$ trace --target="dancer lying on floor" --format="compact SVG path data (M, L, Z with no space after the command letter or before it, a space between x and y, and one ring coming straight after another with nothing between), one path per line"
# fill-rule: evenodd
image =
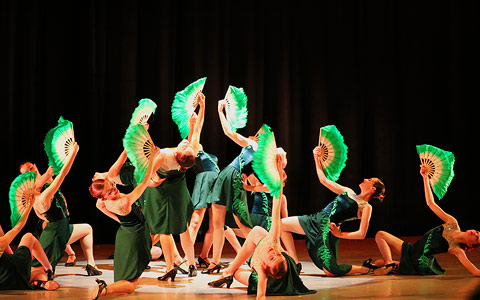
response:
M280 210L281 206L280 201L283 197L283 186L278 197L273 197L272 221L269 233L263 228L258 226L254 227L248 235L240 251L236 256L232 263L224 270L221 278L208 284L213 287L221 287L226 284L228 288L232 283L234 278L243 284L248 286L248 294L256 294L258 299L264 299L268 295L298 295L315 293L316 292L305 287L298 274L295 262L288 254L283 251L280 242L280 233L281 227ZM277 169L283 183L284 173L282 167L282 159L280 155L277 155ZM251 257L250 264L253 270L240 269L241 265Z
M462 265L471 273L475 276L480 276L480 271L467 257L466 252L472 249L480 246L480 232L473 230L461 231L457 221L454 217L446 213L435 203L433 194L431 189L427 172L425 167L421 166L420 173L423 178L426 202L429 208L445 223L432 229L425 234L416 242L413 245L400 239L385 231L378 231L375 237L375 240L382 256L384 260L377 260L374 265L369 265L370 259L364 263L374 268L381 267L373 271L375 275L384 275L396 270L399 274L406 275L437 275L444 274L445 270L440 266L434 255L448 252L456 256ZM393 261L392 256L392 252L401 255L400 261Z

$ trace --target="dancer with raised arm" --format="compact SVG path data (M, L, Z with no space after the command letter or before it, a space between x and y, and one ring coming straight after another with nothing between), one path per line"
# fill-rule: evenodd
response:
M432 229L426 233L417 241L413 244L406 242L387 232L383 231L376 232L375 241L384 260L378 260L370 267L379 268L373 271L375 275L384 275L393 272L403 275L438 275L445 274L445 270L440 265L435 257L436 254L447 253L453 254L466 269L474 276L480 276L480 270L468 259L466 252L480 246L480 233L476 230L471 229L466 231L461 230L457 220L442 209L435 201L431 186L434 186L437 197L442 198L453 176L454 155L450 152L428 145L418 146L419 154L431 153L430 158L422 159L420 170L423 182L426 204L444 223ZM434 180L444 177L439 184L443 181L443 187L431 184ZM391 253L400 255L400 261L394 261ZM442 166L431 167L441 162ZM370 263L371 259L365 262Z

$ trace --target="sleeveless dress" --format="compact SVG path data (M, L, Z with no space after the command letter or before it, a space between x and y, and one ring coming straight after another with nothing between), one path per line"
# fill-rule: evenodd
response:
M24 246L21 246L12 254L3 253L3 250L0 246L0 290L30 290L34 288L29 283L31 275L31 263L32 265L31 253L28 247Z
M258 226L262 227L268 231L270 230L271 222L271 216L272 202L273 198L270 193L260 192L253 192L253 203L251 212L250 216L253 226Z
M243 225L252 228L253 226L250 217L247 200L247 195L243 187L241 180L242 173L249 175L249 174L253 173L252 165L254 149L251 145L246 147L242 148L241 152L231 163L220 172L214 185L208 202L219 205L226 206L227 214L232 213L236 215ZM225 224L233 228L237 228L238 227L233 220L233 218L227 218L226 216Z
M190 194L186 183L185 174L176 170L165 171L160 169L156 171L160 178L167 178L164 182L157 187L147 187L145 191L138 200L141 206L147 224L152 234L180 234L186 231L193 211L193 207Z
M67 211L62 193L61 193L60 188L55 194L50 207L47 211L43 213L48 222L46 226L41 233L38 239L43 249L51 264L54 272L56 266L65 253L65 248L70 238L73 231L73 225L69 223L69 219L67 216ZM34 268L42 265L34 258L32 265ZM48 187L50 184L45 184L44 189Z
M146 267L149 263L151 259L151 253L150 251L152 244L150 233L146 224L140 208L135 202L132 206L131 212L126 216L117 215L120 221L120 226L117 231L115 240L114 263L114 281L125 280L134 280L141 276Z
M306 244L309 255L316 266L321 269L325 268L327 270L335 276L340 276L344 275L350 271L352 267L351 265L337 265L337 259L339 238L330 233L328 222L333 222L337 224L342 223L348 220L357 219L358 211L358 202L350 198L345 192L336 197L334 201L330 202L325 208L318 212L313 214L301 216L298 217L299 222L305 233L306 237Z
M451 232L459 230L457 224L453 223L448 223L438 226L425 233L420 239L413 244L405 241L402 245L401 257L399 266L398 273L404 275L441 275L445 274L445 270L440 265L434 255L448 252L449 246L459 246L453 244L453 241L449 243L448 239Z
M194 186L192 194L192 199L193 209L200 209L209 207L208 202L208 198L216 179L217 179L219 173L219 169L217 163L218 159L215 155L207 153L203 151L199 151L196 157L196 161L193 167L193 170L196 174Z

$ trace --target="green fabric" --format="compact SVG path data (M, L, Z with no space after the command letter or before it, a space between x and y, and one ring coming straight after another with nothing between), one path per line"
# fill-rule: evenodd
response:
M402 245L402 250L398 273L404 275L441 275L445 274L445 270L440 265L434 255L437 254L446 253L449 247L448 242L442 237L443 230L443 226L441 225L434 228L421 237L420 239L413 244L405 241Z
M327 144L331 144L332 148L331 151L325 151L324 154L329 156L331 160L326 167L322 162L324 169L325 176L329 179L333 181L337 181L343 169L345 168L346 164L348 148L344 143L344 139L340 132L335 125L330 125L320 128L320 140L325 139L325 143L323 142L319 144L320 148L322 148ZM321 159L323 161L327 161Z
M0 290L29 290L33 289L29 282L31 275L31 266L32 262L30 249L25 246L21 246L12 254L4 254L0 256Z
M247 105L248 99L243 89L244 88L238 88L233 86L229 86L225 100L226 102L226 114L231 130L236 132L237 130L246 126L248 115Z
M146 98L140 100L138 105L135 109L132 115L130 122L130 127L131 125L142 124L147 123L149 118L155 111L157 106L155 102L150 99Z
M286 253L282 251L282 255L285 257L287 264L287 270L286 274L282 277L278 279L271 277L270 276L267 281L266 296L284 296L303 295L316 293L316 291L308 289L303 283L297 272L295 261ZM249 282L247 290L247 294L257 294L257 289L258 279L257 275L254 270L249 278Z
M48 158L48 163L53 169L55 175L58 175L62 168L64 164L64 159L68 154L69 147L74 141L73 130L73 126L72 122L64 119L60 116L57 126L49 130L46 135L44 141L44 148Z
M185 175L175 178L168 178L159 186L155 188L148 187L138 200L142 208L148 226L153 234L179 234L185 232L193 211L193 207L189 191L186 184Z
M16 225L20 219L22 215L26 210L28 206L27 200L33 195L35 187L36 173L34 172L25 172L25 173L18 175L13 181L10 186L9 191L9 201L11 212L11 216L10 216L12 227Z
M123 144L128 158L132 164L135 168L134 175L136 182L138 183L142 182L145 175L148 169L150 156L151 156L155 146L148 132L142 124L135 125L129 126L127 130L123 139Z
M194 186L192 194L192 200L193 208L196 209L209 208L208 199L210 194L216 179L217 179L218 173L213 171L207 171L196 174Z

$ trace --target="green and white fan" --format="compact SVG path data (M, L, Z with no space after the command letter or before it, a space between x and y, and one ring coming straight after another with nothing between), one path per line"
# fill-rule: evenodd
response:
M272 196L278 198L280 193L282 183L277 166L277 148L274 135L269 126L264 124L262 127L265 131L259 135L258 149L254 152L252 166L259 179L267 186Z
M142 124L145 125L150 117L155 111L157 106L155 102L150 99L146 98L140 100L138 105L135 109L133 113L130 121L130 125Z
M73 150L73 145L75 141L73 126L72 122L64 119L60 116L57 126L48 131L45 137L44 142L44 148L48 158L48 163L53 169L55 175L58 175L62 168L67 157Z
M204 77L194 82L187 86L184 90L177 92L174 98L171 109L172 119L176 124L180 132L181 138L184 139L188 137L189 129L189 120L191 116L195 110L198 104L197 99L198 94L201 93L205 85L206 77Z
M9 201L11 212L11 222L13 227L17 224L21 217L29 208L33 199L35 189L36 173L34 172L26 172L16 177L10 186L9 193Z
M143 125L139 124L128 127L123 140L123 145L126 151L127 156L134 166L135 167L134 176L137 183L139 183L143 181L146 171L147 171L150 158L155 148L155 146L148 132Z
M319 139L318 145L321 150L319 161L328 180L337 181L343 169L345 168L346 164L348 148L344 143L344 139L340 132L335 125L329 125L320 128Z
M420 158L421 164L423 166L427 169L429 181L432 188L439 200L443 198L454 176L454 170L453 170L455 158L452 152L446 151L431 145L426 144L422 145L417 145L416 148Z
M242 128L246 126L248 114L247 105L248 99L243 89L244 88L237 88L233 86L229 86L226 95L224 99L226 103L225 112L226 110L226 118L231 128L235 133L237 129Z

